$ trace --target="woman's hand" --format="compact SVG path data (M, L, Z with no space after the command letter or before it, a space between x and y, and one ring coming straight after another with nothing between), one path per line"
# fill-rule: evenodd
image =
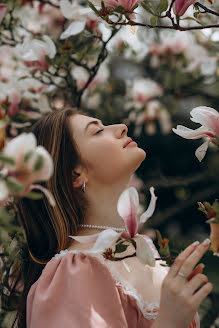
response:
M177 257L171 267L163 282L161 292L160 309L158 317L154 323L153 328L188 328L194 317L201 303L212 290L213 286L208 280L207 276L201 273L203 266L201 264L194 269L195 266L199 261L210 246L210 240L206 239L202 244L198 245L194 243L189 246L181 253ZM180 272L188 278L181 277L178 273Z

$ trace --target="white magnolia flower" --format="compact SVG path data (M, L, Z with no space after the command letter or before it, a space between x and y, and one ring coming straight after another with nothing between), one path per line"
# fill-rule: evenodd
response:
M73 35L76 35L82 32L86 26L86 22L90 20L99 22L100 20L94 13L90 8L83 8L85 7L79 5L75 2L71 3L70 1L66 0L61 0L60 3L60 8L62 13L65 18L69 19L74 20L61 35L59 39L65 39Z
M131 92L131 97L137 102L139 102L143 104L146 104L150 99L155 97L160 96L163 94L163 90L161 86L157 83L149 79L142 78L138 78L133 81L133 85L130 94Z
M54 43L50 37L46 35L44 35L41 40L25 38L23 43L21 44L16 45L15 49L14 50L16 56L23 61L26 65L26 66L35 67L39 69L48 69L48 63L46 59L46 55L47 56L51 59L55 57L56 53L56 47Z
M191 139L208 138L201 146L197 148L195 154L199 161L201 162L205 155L208 148L209 143L212 141L216 141L216 137L219 137L219 113L215 109L208 107L204 106L200 106L195 108L190 112L191 118L193 122L201 124L201 127L195 130L190 129L181 125L177 125L177 129L173 128L173 132L182 137L187 139Z

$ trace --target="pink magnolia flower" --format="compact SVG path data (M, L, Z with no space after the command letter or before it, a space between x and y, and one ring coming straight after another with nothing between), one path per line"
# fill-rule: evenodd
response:
M196 0L175 0L174 4L173 5L173 9L174 13L178 16L180 16L184 15L184 14L188 8L190 6L196 2L198 1Z
M4 4L0 4L0 24L2 22L7 12L8 7Z
M114 9L119 6L120 6L124 7L125 11L129 12L132 11L135 6L145 0L129 0L131 1L123 0L103 0L105 7L110 9ZM101 6L101 0L93 0L92 2L97 5Z
M155 208L157 198L154 193L154 189L152 186L150 189L151 196L151 200L147 210L140 216L140 220L138 221L137 217L139 205L139 198L137 190L133 186L124 190L122 194L121 194L117 203L117 209L119 214L124 221L126 228L124 232L117 232L112 229L107 229L99 233L89 236L68 236L82 243L89 243L96 242L90 252L103 252L107 248L108 248L121 237L128 240L129 239L134 238L136 243L136 255L143 264L147 264L151 266L155 266L155 260L153 252L147 241L143 236L138 233L143 224L153 215Z
M210 142L216 142L216 137L219 137L219 113L215 109L208 107L204 106L200 106L193 109L190 113L192 117L191 119L193 122L201 124L201 127L195 130L190 129L181 125L177 125L177 129L173 128L173 132L182 137L187 139L191 139L208 138L201 146L197 148L195 154L199 161L201 162L205 155Z
M56 51L56 47L54 43L50 37L46 35L44 35L41 40L34 39L30 40L29 38L26 38L22 44L18 44L15 48L15 54L18 58L22 60L27 67L33 67L37 70L39 69L43 69L45 70L49 68L49 65L46 59L46 55L47 56L51 59L55 57Z
M23 197L30 191L33 189L39 189L44 192L53 206L55 203L53 198L49 191L40 185L35 185L32 183L39 181L47 181L52 176L53 172L53 163L50 155L45 148L41 146L37 146L36 137L31 133L23 133L8 142L8 143L3 150L3 155L13 160L13 162L11 163L4 164L4 170L7 170L7 177L12 177L20 184L25 186L24 190L20 193L16 194L16 196Z

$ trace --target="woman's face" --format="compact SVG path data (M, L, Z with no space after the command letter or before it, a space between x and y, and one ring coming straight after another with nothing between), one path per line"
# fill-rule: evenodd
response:
M146 156L146 152L134 143L129 144L125 149L124 146L128 139L127 133L128 129L125 124L116 124L104 126L99 119L79 114L76 114L70 118L70 126L72 133L72 135L78 147L81 154L82 160L87 166L88 180L92 181L96 184L110 184L117 182L121 179L129 178L140 165Z

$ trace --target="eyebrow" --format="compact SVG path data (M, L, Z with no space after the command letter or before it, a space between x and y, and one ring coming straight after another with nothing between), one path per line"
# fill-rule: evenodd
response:
M87 131L88 127L92 124L98 125L99 124L103 124L101 120L94 120L96 121L91 121L87 124L85 128L85 133Z

